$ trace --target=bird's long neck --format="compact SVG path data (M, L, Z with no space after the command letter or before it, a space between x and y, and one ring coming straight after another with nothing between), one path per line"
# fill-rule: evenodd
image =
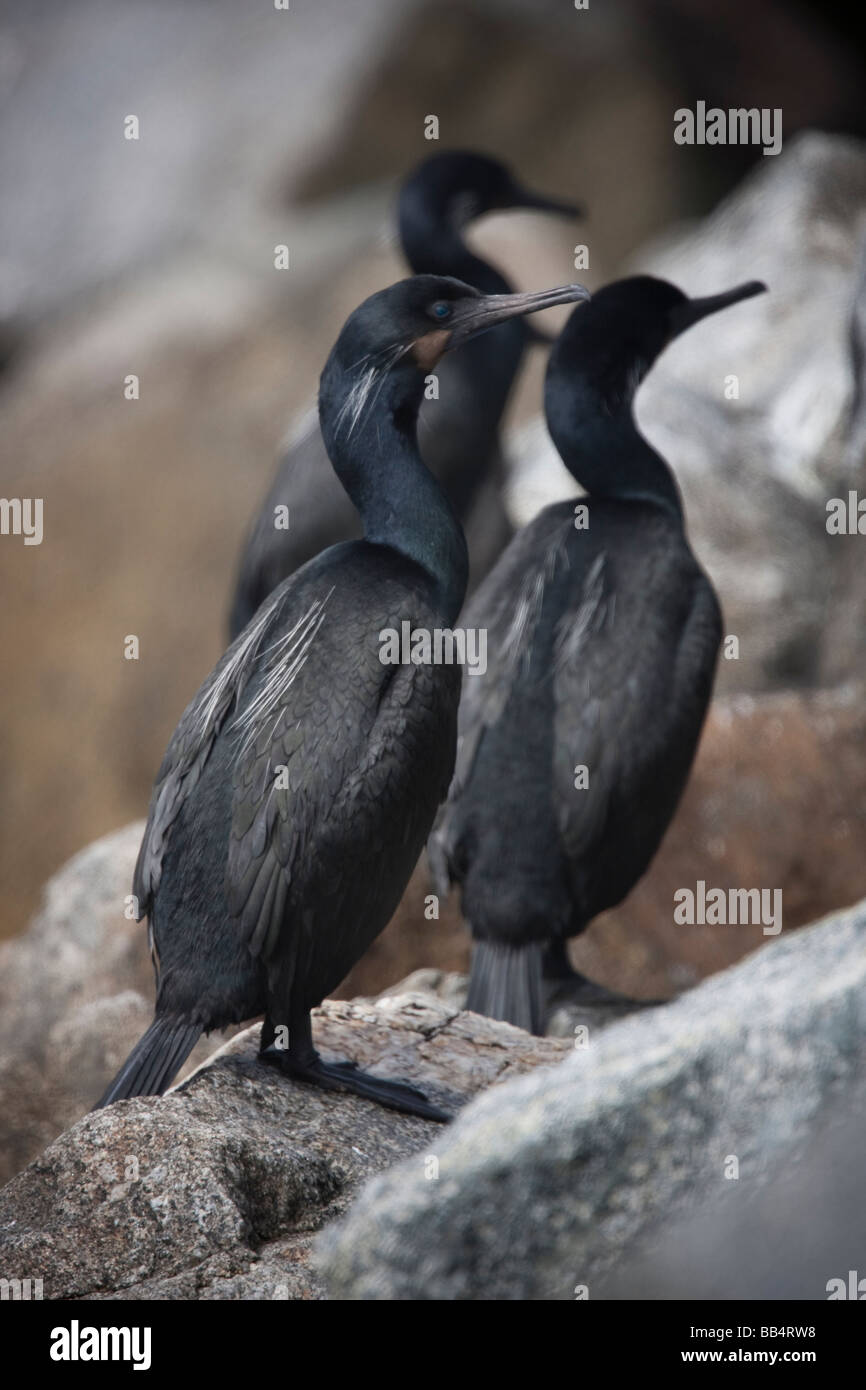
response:
M639 378L638 373L625 373L618 389L603 388L588 375L565 367L560 371L552 363L545 389L545 411L550 434L568 470L591 496L656 503L683 521L683 512L679 489L670 468L639 431L633 415L633 397Z
M486 294L507 293L511 288L500 272L476 255L465 242L461 229L447 213L425 206L422 202L414 201L401 208L399 222L400 240L406 260L414 274L432 274L457 277Z
M420 566L430 578L443 617L450 625L457 617L465 596L468 571L467 549L463 531L444 492L422 461L416 440L417 416L423 389L423 375L415 366L404 363L384 373L384 379L374 381L353 425L344 405L357 385L357 375L340 367L332 355L322 375L319 400L320 420L324 441L334 469L362 518L366 541L387 546Z

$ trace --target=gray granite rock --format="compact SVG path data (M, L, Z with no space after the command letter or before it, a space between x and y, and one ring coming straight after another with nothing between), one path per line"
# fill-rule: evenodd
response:
M124 915L144 823L136 822L95 842L73 857L47 884L40 912L23 935L0 946L0 1181L12 1176L93 1104L153 1017L153 978L144 925ZM220 1034L202 1040L189 1061L192 1067L221 1044Z
M403 1164L371 1181L344 1220L324 1234L319 1257L331 1297L346 1299L569 1299L592 1294L609 1271L627 1265L637 1238L724 1192L735 1158L740 1193L751 1192L791 1156L841 1089L851 1088L866 1058L866 904L771 943L674 1003L608 1027L556 1068L542 1070L482 1096L437 1140L438 1180L430 1181L418 1166ZM804 1232L821 1223L821 1209L802 1212Z
M351 1096L325 1092L291 1081L257 1060L259 1029L256 1025L231 1040L178 1089L161 1098L121 1103L80 1120L0 1192L0 1276L43 1278L45 1298L190 1299L294 1299L322 1297L321 1279L310 1267L311 1236L330 1218L342 1212L363 1180L404 1158L424 1172L426 1159L440 1150L442 1127ZM567 1043L533 1038L509 1026L456 1011L426 996L404 995L377 1004L328 1003L314 1015L314 1036L324 1055L350 1057L364 1067L420 1085L440 1101L456 1107L483 1088L561 1059Z

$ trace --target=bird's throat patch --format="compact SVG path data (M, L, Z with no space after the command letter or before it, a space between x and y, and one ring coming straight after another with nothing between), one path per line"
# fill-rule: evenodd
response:
M446 351L451 337L451 329L431 330L413 342L411 349L411 354L420 368L425 371L430 371L438 362Z

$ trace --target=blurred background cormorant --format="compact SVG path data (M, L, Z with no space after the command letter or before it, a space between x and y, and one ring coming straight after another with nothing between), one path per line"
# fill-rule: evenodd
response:
M329 1089L345 1089L428 1119L447 1117L414 1088L368 1075L351 1064L324 1064L313 1047L309 1011L332 991L388 921L409 878L453 771L461 671L454 665L387 665L380 658L382 629L451 627L458 614L466 588L467 556L464 536L447 497L421 459L415 434L424 379L443 353L511 317L588 296L580 285L527 295L485 296L454 279L422 275L370 296L348 319L321 375L319 416L328 457L363 519L364 539L330 547L281 584L216 666L182 716L158 773L134 879L139 916L147 915L157 986L156 1017L98 1104L164 1092L202 1033L263 1014L262 1054L291 1074Z
M638 386L663 348L693 323L765 288L755 281L714 297L691 300L666 281L641 276L613 283L570 318L550 357L545 384L545 414L551 435L565 465L590 496L549 506L516 536L468 605L462 622L488 632L488 670L464 681L455 777L429 848L439 892L458 882L474 945L467 1007L538 1033L544 1028L546 981L570 972L564 945L602 911L620 902L646 870L670 821L688 776L712 689L722 629L716 594L688 545L678 487L669 467L636 428L631 405ZM574 991L601 992L574 975Z
M419 419L419 440L423 459L442 484L466 532L470 559L469 591L488 570L513 533L500 494L502 470L499 442L500 422L527 343L542 336L518 318L456 350L438 369L438 399L424 399ZM508 293L511 287L503 275L468 247L462 234L469 223L494 210L527 209L573 217L580 211L575 205L535 193L519 184L503 162L468 151L442 151L422 162L403 183L398 200L397 221L402 251L413 273L456 277L487 294ZM313 418L285 453L244 545L230 616L230 638L235 638L276 585L326 546L361 535L360 517L329 465L317 418ZM288 508L288 527L275 525L276 508Z

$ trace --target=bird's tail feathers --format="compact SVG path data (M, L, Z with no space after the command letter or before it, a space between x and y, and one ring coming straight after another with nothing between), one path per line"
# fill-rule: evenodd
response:
M471 1011L504 1021L538 1035L543 1035L545 1018L543 971L545 942L534 942L521 946L513 946L486 940L477 940L474 947L466 1008Z
M203 1030L203 1025L169 1017L157 1017L133 1049L123 1066L93 1109L97 1110L120 1100L134 1097L161 1095L167 1089L195 1045Z

